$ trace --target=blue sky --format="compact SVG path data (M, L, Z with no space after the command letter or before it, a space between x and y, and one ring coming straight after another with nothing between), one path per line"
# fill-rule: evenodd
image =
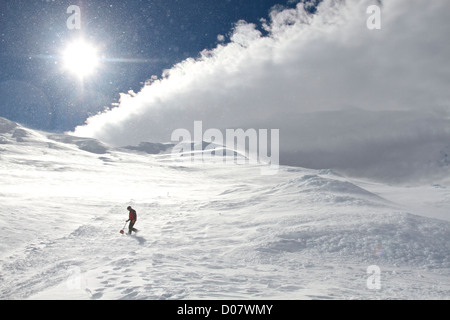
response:
M287 0L140 0L110 1L86 0L82 1L26 0L7 0L0 3L0 96L0 115L35 128L53 131L70 130L82 123L90 116L118 101L120 93L140 89L143 83L153 75L160 76L162 71L189 57L197 57L202 49L212 49L219 43L217 35L223 35L227 41L235 23L241 20L259 24L261 18L267 18L271 8L276 5L294 8L297 1ZM61 68L61 52L66 45L81 34L88 41L96 45L103 60L95 75L85 78L82 85ZM81 30L69 30L65 24L70 15L66 12L69 5L78 5L81 10Z

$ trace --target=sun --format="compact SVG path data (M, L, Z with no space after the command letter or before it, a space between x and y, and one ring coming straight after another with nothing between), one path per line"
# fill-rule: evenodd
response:
M99 64L99 60L96 48L82 40L78 40L69 44L65 50L63 54L63 65L65 69L77 75L81 80L95 71Z

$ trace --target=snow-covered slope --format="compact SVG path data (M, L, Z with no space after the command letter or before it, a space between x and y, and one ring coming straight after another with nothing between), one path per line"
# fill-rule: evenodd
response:
M167 156L108 146L96 140L37 132L0 118L0 273L0 299L317 299L450 299L450 217L444 213L450 209L449 185L443 180L433 185L408 187L394 186L343 177L331 170L313 170L282 166L276 175L261 176L260 166L228 163L191 162L185 157L174 160ZM138 212L137 235L127 236L119 233L128 217L126 209L131 204ZM381 288L377 289L374 279L370 266L378 268Z

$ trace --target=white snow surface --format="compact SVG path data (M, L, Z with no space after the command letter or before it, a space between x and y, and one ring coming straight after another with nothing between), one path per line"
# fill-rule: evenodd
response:
M207 161L174 160L166 154L155 155L128 149L113 148L96 140L33 131L0 117L0 299L322 299L450 299L450 180L443 179L435 183L410 186L397 186L342 176L331 170L318 170L281 166L276 175L261 175L261 165L222 163ZM138 210L137 235L123 235L119 233L128 218L127 205ZM372 288L374 274L368 272L368 266L378 266L380 288Z

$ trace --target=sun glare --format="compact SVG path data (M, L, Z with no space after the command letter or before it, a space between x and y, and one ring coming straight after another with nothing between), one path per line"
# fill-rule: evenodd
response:
M97 54L97 50L91 45L81 40L79 40L70 44L65 50L63 55L63 59L64 67L68 70L76 74L79 78L83 78L88 75L94 72L99 63L99 60Z

